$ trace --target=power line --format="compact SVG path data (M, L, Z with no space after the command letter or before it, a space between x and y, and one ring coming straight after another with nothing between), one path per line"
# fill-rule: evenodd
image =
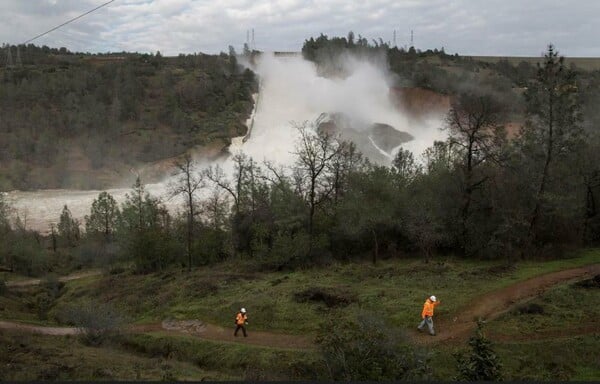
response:
M59 25L51 29L32 38L24 42L23 45L25 45L30 42L39 38L62 27L91 13L115 1L116 0L111 0L98 6L91 10L86 12Z

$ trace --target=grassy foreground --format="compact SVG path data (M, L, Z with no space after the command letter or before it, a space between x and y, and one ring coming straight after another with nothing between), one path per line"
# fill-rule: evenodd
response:
M212 268L204 268L191 272L174 270L148 275L134 275L128 272L104 277L68 282L66 291L57 301L50 314L51 320L67 305L89 298L118 305L136 322L157 322L167 318L184 319L198 319L230 328L235 313L242 305L248 309L252 329L300 334L314 334L325 315L333 314L342 321L352 317L358 311L369 311L383 317L394 326L411 330L419 319L423 301L431 294L437 295L442 301L435 314L440 317L456 311L479 295L546 273L594 263L600 259L600 250L588 250L573 258L547 262L522 262L513 267L497 262L468 261L446 258L426 264L419 259L385 260L374 266L368 262L350 263L337 263L325 268L291 272L260 273L246 272L243 264L226 263ZM310 301L310 295L315 292L329 295L329 300L319 300L318 295Z
M254 272L243 262L221 264L211 268L200 268L192 272L170 270L148 275L135 275L128 271L67 282L49 310L46 321L39 318L34 301L41 287L7 291L0 297L0 318L47 324L58 324L63 310L82 301L111 302L137 323L158 322L167 318L198 319L230 328L233 314L242 305L249 309L252 330L266 330L313 336L324 319L333 315L342 324L360 311L367 311L385 319L394 327L411 332L416 324L424 298L433 292L444 302L436 311L436 317L448 316L481 294L542 274L597 263L600 258L600 250L586 250L569 259L545 262L521 262L512 267L497 261L468 261L447 257L426 264L418 259L383 260L375 266L367 262L337 263L321 269L268 273ZM318 351L285 350L241 344L221 343L158 332L125 336L111 344L94 348L81 344L77 338L28 335L0 331L1 364L11 366L3 371L0 379L159 379L163 378L228 380L251 379L256 380L313 379L322 367ZM542 314L528 314L518 307L486 325L487 334L504 336L495 345L508 379L533 379L596 380L600 378L600 365L597 359L600 336L597 332L575 337L528 340L528 336L542 332L576 328L582 324L597 324L598 311L592 303L598 302L598 290L565 283L524 305L536 304L543 307ZM433 379L450 380L456 373L453 353L465 349L466 345L438 345L427 347L430 355ZM314 291L325 295L311 297Z

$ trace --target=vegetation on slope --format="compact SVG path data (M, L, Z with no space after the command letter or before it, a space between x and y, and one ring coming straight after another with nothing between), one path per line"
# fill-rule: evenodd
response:
M229 143L229 138L245 134L245 122L253 106L251 94L257 90L254 74L238 65L235 54L208 55L200 54L166 57L156 54L119 54L101 55L77 54L66 51L30 45L20 47L23 63L21 67L0 67L0 190L50 188L101 188L114 185L126 176L124 170L180 155L193 147L203 145L216 147L216 153ZM0 51L0 63L6 63L7 46Z

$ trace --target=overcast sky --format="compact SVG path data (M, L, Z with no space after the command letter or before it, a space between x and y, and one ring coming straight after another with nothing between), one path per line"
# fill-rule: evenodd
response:
M94 52L123 51L154 52L158 50L167 55L197 52L214 53L227 50L231 44L239 51L246 40L247 30L255 29L255 47L260 50L299 50L306 38L324 33L329 36L346 36L350 30L370 39L380 37L387 41L393 42L393 30L397 31L397 46L404 46L410 43L410 31L414 29L414 46L419 49L444 47L446 52L467 55L539 56L549 42L554 43L561 54L573 57L583 56L600 57L600 1L594 0L370 0L286 0L278 1L256 0L117 0L107 6L35 41L35 45L64 46L73 51ZM0 0L0 42L21 43L107 1L103 0Z

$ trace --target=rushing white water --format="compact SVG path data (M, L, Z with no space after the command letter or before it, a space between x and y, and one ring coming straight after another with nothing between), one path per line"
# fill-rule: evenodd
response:
M293 151L297 134L294 123L313 122L323 113L342 113L351 120L355 129L367 127L374 123L388 124L398 130L410 133L415 139L402 145L417 155L432 144L434 140L443 139L443 135L439 130L441 123L440 116L432 116L415 122L403 114L392 102L389 95L390 83L385 70L369 62L348 58L344 63L348 76L344 78L326 78L319 76L314 64L299 57L276 57L264 54L255 69L261 79L260 94L256 97L257 105L247 124L252 124L252 131L245 141L241 138L234 138L230 147L231 154L241 151L260 162L267 160L280 165L291 165L294 160ZM43 232L48 232L50 223L57 222L64 205L68 206L74 217L83 221L84 215L89 214L91 204L101 191L61 190L41 190L32 192L12 191L8 196L19 216L26 219L27 227ZM171 211L176 211L181 203L180 197L168 198L168 185L171 180L167 179L159 183L146 185L147 191L154 196L160 197ZM123 202L129 189L120 188L107 190L119 202ZM231 160L225 160L222 165L226 173L232 170Z

